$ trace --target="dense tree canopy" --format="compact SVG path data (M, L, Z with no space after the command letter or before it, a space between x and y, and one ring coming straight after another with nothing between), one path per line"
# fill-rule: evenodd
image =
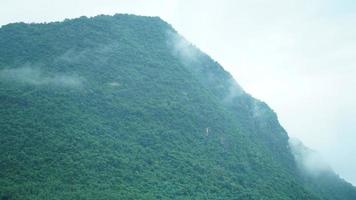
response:
M219 64L185 40L168 24L156 17L143 17L131 15L115 15L89 18L83 17L77 19L45 24L34 24L16 23L0 27L0 199L204 199L270 199L276 200L301 199L356 200L356 189L331 172L322 178L305 176L298 168L288 144L288 135L279 124L276 114L264 103L248 95Z

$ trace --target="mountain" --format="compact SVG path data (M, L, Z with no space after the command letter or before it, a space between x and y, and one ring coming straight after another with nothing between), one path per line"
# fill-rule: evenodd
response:
M83 17L60 22L37 24L14 23L0 27L0 200L26 199L210 199L337 200L356 200L356 189L329 169L320 176L311 175L302 168L303 145L290 145L287 133L281 126L275 113L263 102L254 98L241 88L222 66L183 38L168 24L157 17L147 17L120 14L112 16Z

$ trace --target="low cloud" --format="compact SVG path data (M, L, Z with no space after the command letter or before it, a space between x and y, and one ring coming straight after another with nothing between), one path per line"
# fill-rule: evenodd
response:
M242 88L234 79L230 79L229 81L228 79L229 84L228 89L228 94L224 97L223 102L228 104L232 103L234 99L240 97L242 95L246 94Z
M198 60L199 52L199 50L195 47L183 37L181 36L177 33L171 31L167 31L167 44L171 47L173 55L177 57L184 65L190 64Z
M204 74L205 83L213 84L217 86L216 84L220 84L216 77L216 75L208 70L204 70L203 68L207 67L202 60L207 59L205 54L198 48L188 41L182 36L177 33L172 31L167 31L167 44L171 49L172 53L183 65L187 67L194 72L196 72L200 75ZM223 99L222 99L224 103L231 103L235 98L239 97L245 93L241 86L231 77L227 82L227 84L222 87L222 89L229 88Z
M62 74L48 74L37 68L32 67L28 66L23 67L7 69L0 70L0 80L5 81L33 85L50 85L62 87L66 87L77 88L82 87L84 79L82 77L70 75Z
M294 157L297 164L300 169L301 170L307 174L316 177L314 176L319 176L325 173L329 173L333 171L332 170L330 166L326 163L320 154L304 146L302 142L295 138L290 138L289 140L289 144Z

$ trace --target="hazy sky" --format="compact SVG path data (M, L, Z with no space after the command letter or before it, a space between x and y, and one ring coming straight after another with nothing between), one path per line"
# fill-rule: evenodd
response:
M229 0L218 0L214 1L204 0L99 0L60 0L56 1L40 0L0 0L0 25L18 21L33 22L56 21L85 15L92 16L100 14L129 13L158 16L172 24L177 31L224 66L250 94L266 102L276 111L282 124L291 136L299 138L308 146L320 152L322 155L341 176L356 185L356 0L350 0Z

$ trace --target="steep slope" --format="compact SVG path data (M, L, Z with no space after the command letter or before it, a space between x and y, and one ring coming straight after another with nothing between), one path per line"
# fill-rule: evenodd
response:
M293 138L289 140L289 141L292 152L295 158L299 173L300 177L303 179L303 183L314 190L318 192L323 199L355 199L355 188L350 184L341 179L323 159L317 152L312 150L307 147L300 141L297 139Z
M172 27L157 17L142 17L130 15L88 17L47 24L29 24L19 23L3 26L0 30L0 181L0 199L339 199L356 199L355 188L335 176L330 181L335 181L332 194L328 191L329 184L319 184L317 180L311 180L301 173L289 147L287 134L279 124L275 113L264 103L255 99L246 93L218 63L180 37Z

